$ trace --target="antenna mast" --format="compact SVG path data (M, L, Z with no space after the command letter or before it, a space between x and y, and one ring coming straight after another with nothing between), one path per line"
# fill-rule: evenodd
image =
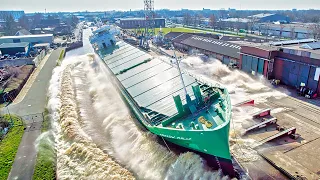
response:
M155 19L154 4L154 0L144 0L144 11L146 23L144 35L145 40L147 47L149 46L148 41L151 38L149 37L155 34L155 22L154 17Z
M186 96L188 96L188 95L184 81L182 75L180 67L179 63L180 65L180 63L177 58L176 55L174 47L173 46L174 55L177 65L180 77L183 87L184 91Z

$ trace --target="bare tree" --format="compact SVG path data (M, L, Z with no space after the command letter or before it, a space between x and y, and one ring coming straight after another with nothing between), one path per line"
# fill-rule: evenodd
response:
M200 19L200 15L199 14L195 14L193 18L193 25L195 26L199 25Z
M270 27L271 26L269 22L268 22L264 24L263 28L266 38L267 41L269 35Z
M215 30L215 26L216 20L214 14L211 14L209 20L209 24L213 29L214 30Z
M185 13L183 19L183 23L186 25L190 25L191 21L191 17L189 13Z
M203 23L204 16L202 14L198 14L198 25L204 24Z
M23 28L29 30L30 26L28 17L24 15L18 20L19 27L20 25L22 29Z
M320 37L320 24L319 23L315 23L308 29L310 29L310 33L314 39L319 39Z
M247 34L250 30L250 33L252 33L253 25L254 27L254 23L250 18L249 21L248 21L246 26L247 28Z
M279 40L281 40L283 32L283 30L285 27L285 25L284 24L280 24L279 36Z
M295 31L295 27L296 26L292 25L290 27L290 37L291 39L295 39L296 37L295 38L296 34Z
M237 32L237 36L240 30L240 19L238 15L236 22L235 23L235 28Z
M5 31L6 35L14 35L14 34L16 31L16 23L12 15L8 15L7 17L6 15L5 22Z
M36 27L40 24L41 20L43 17L41 13L35 13L32 18L32 26L35 27Z

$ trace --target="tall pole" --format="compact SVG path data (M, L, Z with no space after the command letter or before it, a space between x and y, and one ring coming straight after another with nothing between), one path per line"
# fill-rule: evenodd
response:
M176 56L175 49L173 48L175 60L176 60L179 73L180 77L183 87L186 97L188 95L187 92L186 88L182 75L180 68L179 62Z

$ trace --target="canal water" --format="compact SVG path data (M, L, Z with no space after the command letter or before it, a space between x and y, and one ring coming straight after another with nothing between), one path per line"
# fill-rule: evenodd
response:
M229 179L223 176L220 171L211 171L197 154L188 152L177 155L171 152L164 146L158 143L156 137L150 133L141 130L134 122L129 112L112 83L106 68L94 53L88 39L91 32L90 28L83 31L84 47L68 52L61 66L55 69L50 83L48 108L51 115L54 128L53 132L57 156L57 173L58 179L153 179ZM205 63L197 57L189 57L183 61L183 68L211 82L218 82L226 86L231 93L232 104L245 100L250 97L259 102L264 102L267 97L282 97L287 94L278 91L274 92L262 78L258 81L239 71L232 71L218 61L213 60ZM249 139L242 139L238 137L243 131L242 125L250 120L249 112L257 110L250 107L244 108L233 108L233 119L231 125L230 144L233 155L244 161L255 161L258 157L254 151L248 147L256 142Z

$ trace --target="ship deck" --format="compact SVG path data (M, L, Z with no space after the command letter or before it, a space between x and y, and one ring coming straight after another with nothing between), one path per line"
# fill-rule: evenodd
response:
M162 121L178 114L173 97L174 96L180 95L182 103L186 105L186 98L179 75L178 69L172 65L159 59L153 57L149 54L124 42L118 42L117 44L118 48L112 52L112 54L105 55L103 59L111 70L140 108L140 110L149 112L152 116L149 123L153 125L161 126ZM212 104L208 110L198 111L196 115L191 115L169 124L168 127L182 128L187 130L192 129L191 122L197 123L200 130L204 130L208 129L204 124L198 122L198 117L203 116L208 122L209 120L212 124L211 130L225 121L219 117L216 111L217 107L219 111L219 100L218 100ZM186 74L182 73L182 74L187 91L191 98L191 100L195 100L195 96L192 87L200 84L194 78Z
M181 124L184 130L194 130L192 123L193 123L199 127L199 130L206 130L213 129L224 123L224 120L221 119L215 109L220 108L219 101L217 100L214 102L213 102L211 106L201 110L193 115L189 115L188 117L182 118L168 125L168 127L177 128L177 125ZM208 121L212 123L212 127L208 128L205 124L198 121L199 116L200 117L203 117Z

